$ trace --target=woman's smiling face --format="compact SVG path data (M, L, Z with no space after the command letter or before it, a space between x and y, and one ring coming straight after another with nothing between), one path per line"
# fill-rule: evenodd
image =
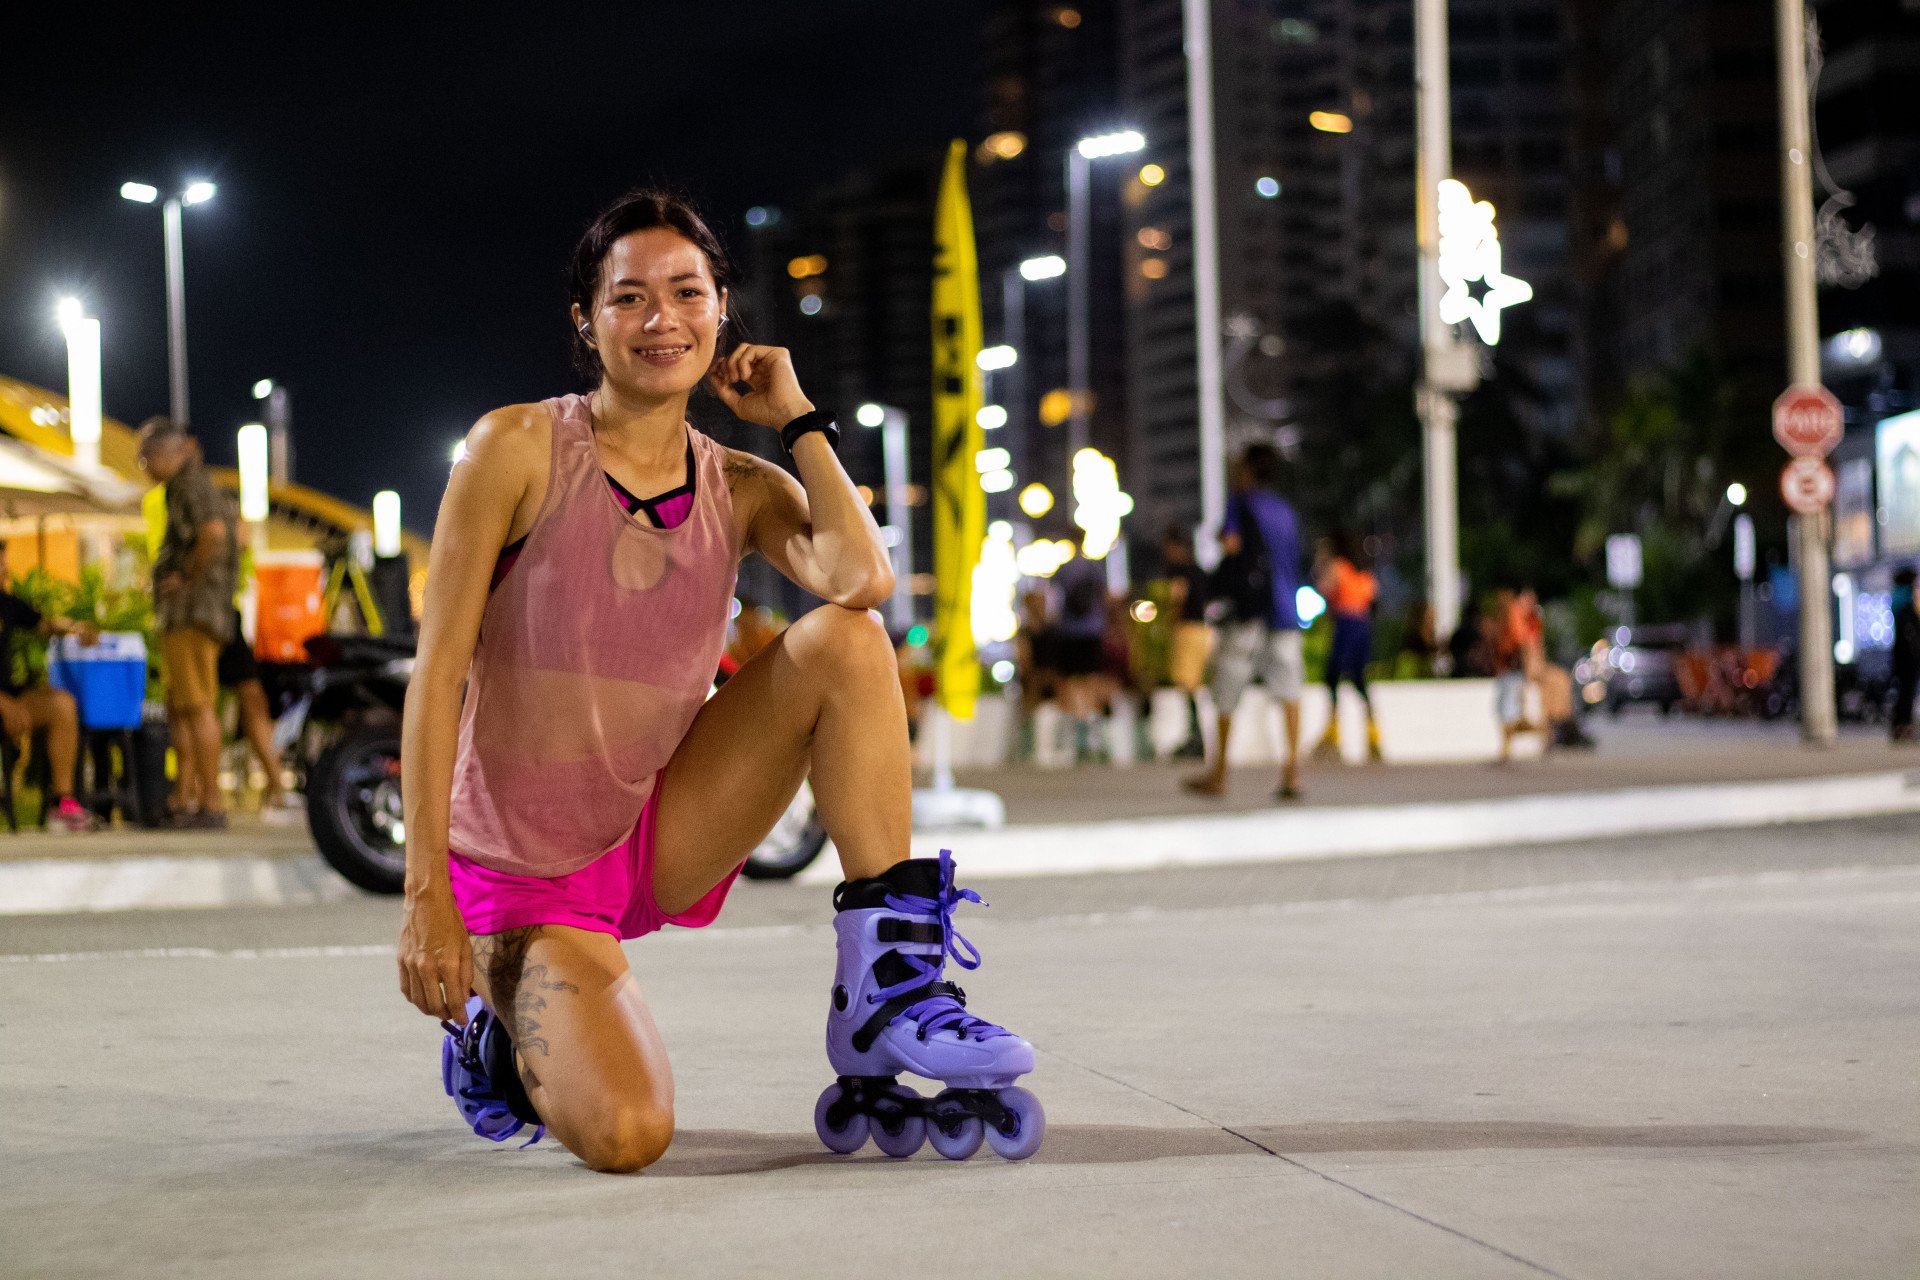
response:
M629 233L615 241L602 261L592 314L574 308L575 326L587 325L586 335L596 351L608 381L619 389L648 399L690 393L712 367L726 301L725 291L717 286L704 252L675 230L657 227Z

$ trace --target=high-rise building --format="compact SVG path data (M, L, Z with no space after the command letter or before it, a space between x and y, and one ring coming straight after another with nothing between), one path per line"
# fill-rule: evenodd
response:
M1593 33L1603 40L1608 144L1599 161L1617 195L1617 214L1602 227L1583 221L1587 259L1597 260L1590 237L1603 236L1609 330L1590 339L1612 349L1595 363L1628 383L1675 367L1696 352L1709 353L1736 384L1743 407L1763 405L1785 380L1774 36L1770 14L1720 0L1619 0ZM1602 403L1618 394L1620 386L1594 388Z
M911 423L910 478L921 501L910 510L916 571L931 570L931 530L924 498L930 475L929 440L932 395L931 310L934 198L942 154L933 147L924 155L906 155L852 172L786 207L749 210L744 261L743 310L752 340L789 347L802 384L814 400L841 413L841 459L853 480L880 492L885 482L880 433L862 428L852 418L858 405L871 400L903 409ZM742 589L772 603L786 603L793 590L756 559L743 568ZM755 451L780 457L778 440L767 431Z
M1228 445L1263 436L1334 468L1328 454L1350 435L1353 406L1327 394L1329 385L1387 387L1411 380L1417 353L1413 48L1410 5L1392 0L1214 0L1212 64L1222 304L1230 335L1227 362ZM1506 270L1533 283L1536 300L1508 317L1511 366L1544 392L1534 428L1563 431L1572 423L1574 290L1568 269L1567 36L1558 0L1455 0L1451 21L1455 171L1476 193L1498 205ZM1199 500L1186 73L1181 0L1122 0L1121 92L1125 109L1149 136L1153 184L1134 177L1128 188L1128 315L1132 484L1150 523L1198 521Z
M1920 247L1920 110L1915 109L1912 77L1920 66L1920 3L1891 0L1815 0L1819 39L1814 94L1816 200L1822 202L1817 226L1821 331L1830 336L1823 351L1823 375L1866 423L1920 404Z
M1025 330L1018 368L993 380L992 399L1003 403L1011 416L1006 435L995 439L1011 448L1020 485L1036 480L1063 494L1070 470L1063 411L1068 380L1068 286L1064 278L1026 283L1016 272L1021 260L1048 254L1068 256L1067 164L1070 151L1082 137L1140 124L1124 113L1118 92L1119 19L1111 0L1004 0L991 8L981 42L982 132L970 174L987 341L1002 342L1011 330ZM1113 456L1127 439L1127 347L1121 300L1121 238L1124 233L1119 193L1126 169L1122 160L1106 160L1091 165L1089 264L1091 443ZM1070 506L1058 503L1049 521L1064 529ZM1008 305L1023 307L1022 323L1009 326Z

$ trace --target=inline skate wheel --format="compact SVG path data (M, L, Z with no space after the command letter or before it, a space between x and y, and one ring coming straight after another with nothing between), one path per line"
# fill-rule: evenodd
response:
M918 1113L921 1097L913 1088L903 1085L895 1085L888 1092L890 1097L901 1099L903 1106L898 1114L875 1114L869 1120L869 1130L873 1143L884 1155L896 1158L905 1158L915 1153L924 1142L928 1127L924 1116Z
M985 1138L995 1153L1008 1160L1024 1160L1037 1152L1044 1136L1045 1122L1044 1110L1037 1096L1023 1087L1013 1086L998 1092L997 1099L1008 1111L1006 1125L986 1126Z
M927 1125L927 1141L937 1153L948 1160L965 1160L977 1151L983 1139L985 1127L977 1116L967 1115L960 1119L956 1128L950 1133L937 1123Z
M853 1112L839 1129L832 1128L829 1121L829 1111L840 1099L843 1091L840 1083L836 1082L825 1089L816 1103L815 1114L816 1132L825 1146L834 1153L849 1154L858 1150L869 1136L869 1120L865 1114Z

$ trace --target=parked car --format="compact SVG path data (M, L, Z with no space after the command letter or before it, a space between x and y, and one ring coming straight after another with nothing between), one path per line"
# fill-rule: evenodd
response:
M1576 663L1573 675L1587 705L1604 704L1616 716L1631 702L1655 703L1665 716L1683 697L1677 674L1678 661L1686 651L1690 632L1684 626L1651 626L1632 628L1623 626L1598 642Z

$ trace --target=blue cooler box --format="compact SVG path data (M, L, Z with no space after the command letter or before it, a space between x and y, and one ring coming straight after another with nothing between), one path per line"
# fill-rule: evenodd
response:
M103 633L95 646L85 647L73 636L56 637L47 654L51 687L69 692L77 701L81 725L88 729L130 729L140 726L147 681L147 650L140 633Z

